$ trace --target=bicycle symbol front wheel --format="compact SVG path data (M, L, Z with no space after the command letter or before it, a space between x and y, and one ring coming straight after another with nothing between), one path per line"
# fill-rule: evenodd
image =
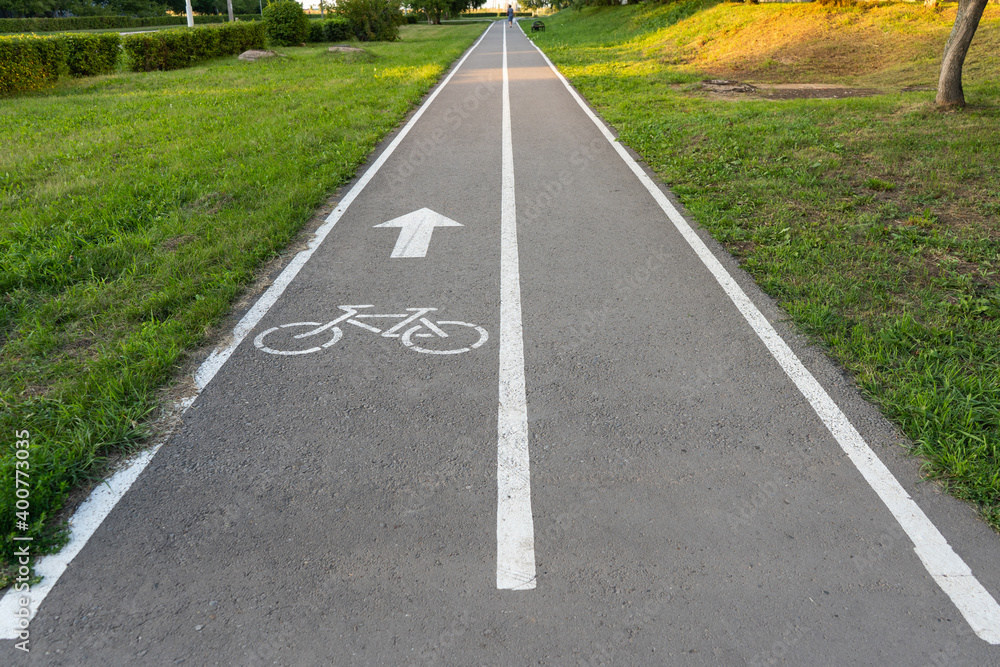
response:
M409 329L402 335L401 340L404 346L414 351L427 354L448 355L464 353L482 346L488 339L488 332L483 328L474 324L456 321L440 321L434 324L424 320L424 324L418 325ZM428 345L426 341L415 342L413 338L436 338L449 339L447 344L442 345L441 349ZM445 328L463 327L474 331L459 330L452 333L446 333ZM465 344L458 348L452 346ZM430 330L421 332L425 327Z
M286 356L308 354L318 352L335 344L343 336L340 328L313 322L295 322L273 327L259 334L254 340L255 346L262 351L270 354ZM271 336L272 340L277 338L281 342L274 342L270 344L282 347L296 347L295 341L322 333L329 330L332 334L332 338L321 345L303 349L279 349L271 347L264 343L264 339L275 332L293 327L304 327L305 325L313 329L293 336L286 332L282 335Z

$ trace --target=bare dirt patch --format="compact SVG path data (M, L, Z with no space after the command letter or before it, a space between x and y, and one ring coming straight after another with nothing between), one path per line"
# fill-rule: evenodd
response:
M756 93L758 89L752 85L737 81L722 79L707 79L702 82L702 88L710 92L720 94L739 94Z
M823 84L807 83L785 84L770 84L760 83L754 84L724 79L708 79L701 82L701 89L711 95L726 97L748 97L760 99L782 100L801 99L834 99L860 97L867 97L880 94L884 91L872 88L856 88Z
M818 84L803 83L801 84L757 84L759 95L764 98L780 100L795 99L832 99L875 96L884 92L873 88L856 88Z

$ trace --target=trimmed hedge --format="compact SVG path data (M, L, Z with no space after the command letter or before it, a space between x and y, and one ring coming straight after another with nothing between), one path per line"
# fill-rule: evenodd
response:
M122 41L130 69L137 72L186 68L198 61L226 55L235 55L250 49L263 49L265 45L265 33L263 22L229 22L216 26L206 26L193 29L175 30L126 35Z
M92 76L114 72L123 51L127 55L129 68L136 72L185 68L197 61L225 55L235 55L249 49L263 49L265 44L264 25L260 22L228 22L216 25L122 36L116 33L0 36L0 95L40 89L69 74L76 76Z
M323 36L323 41L329 42L333 42L350 40L353 36L350 23L345 17L336 16L322 22Z
M89 76L111 73L116 67L120 51L121 37L116 33L101 34L72 34L45 36L23 35L0 37L0 95L39 89L68 74L75 76Z
M55 82L59 77L69 73L67 41L54 37L18 36L0 37L0 94L5 94L40 89Z
M326 42L323 29L322 21L311 20L308 27L309 31L307 42L312 43Z
M308 41L312 43L345 41L351 39L353 35L349 22L343 17L338 16L324 20L311 20L309 27L310 32Z
M92 76L111 73L115 70L121 50L121 37L117 32L97 34L71 34L61 35L55 39L64 40L67 45L69 73L74 76Z
M121 16L90 16L84 17L50 18L26 18L0 19L0 33L55 32L73 30L96 29L122 29L179 25L187 26L186 16L169 16L140 18ZM200 15L194 17L195 24L211 24L228 22L228 15ZM253 21L262 19L259 14L234 16L241 21Z

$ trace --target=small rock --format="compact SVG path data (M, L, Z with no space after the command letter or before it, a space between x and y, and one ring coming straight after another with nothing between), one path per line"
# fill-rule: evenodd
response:
M279 57L284 57L283 55L271 50L249 50L242 53L237 58L242 61L253 62L262 58Z

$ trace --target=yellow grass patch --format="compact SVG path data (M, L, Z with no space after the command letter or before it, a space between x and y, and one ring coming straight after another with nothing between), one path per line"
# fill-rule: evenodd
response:
M791 83L798 82L821 82L868 86L895 87L935 84L943 47L953 26L957 4L935 11L918 4L895 4L879 6L834 8L813 3L797 5L754 5L725 3L697 14L682 22L648 35L635 45L648 57L685 69L753 82ZM965 80L969 82L996 72L1000 63L1000 7L988 5L966 61Z

